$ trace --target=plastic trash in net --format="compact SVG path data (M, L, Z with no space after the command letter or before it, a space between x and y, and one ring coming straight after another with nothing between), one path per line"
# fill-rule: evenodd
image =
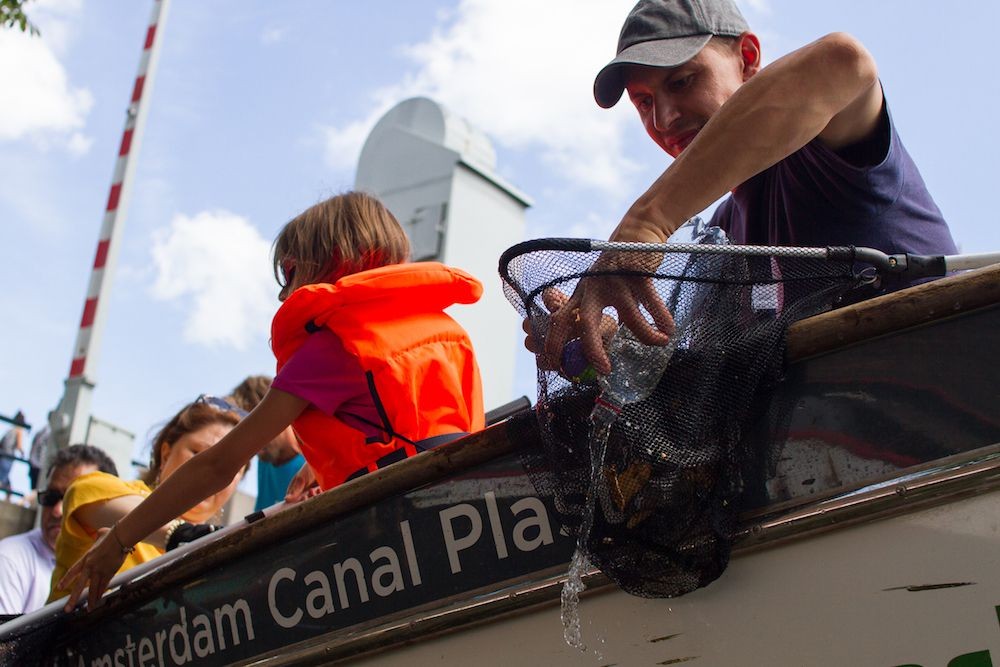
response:
M538 492L553 496L563 528L579 537L582 554L626 592L645 597L670 597L687 593L716 579L728 564L740 498L774 461L776 443L751 442L746 433L761 416L783 369L785 330L790 322L820 311L861 280L854 272L851 249L771 248L729 245L722 231L695 219L687 224L692 242L680 244L620 244L571 239L544 239L515 245L500 258L506 296L531 325L532 337L541 342L547 333L550 314L544 303L549 289L571 295L582 281L616 280L615 287L647 280L673 316L676 328L667 346L644 345L608 306L599 316L613 318L617 330L606 345L613 371L605 378L585 368L569 373L539 369L537 415L543 443L542 451L525 452L523 462ZM606 440L594 435L604 421Z

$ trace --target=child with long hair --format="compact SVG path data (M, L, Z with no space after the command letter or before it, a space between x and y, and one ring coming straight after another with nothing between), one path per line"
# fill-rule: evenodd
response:
M59 586L71 592L65 608L69 612L88 586L88 607L93 608L131 547L198 500L223 487L253 455L291 424L310 467L323 491L484 426L481 381L468 334L442 310L456 303L475 303L482 293L481 283L463 271L431 262L407 263L410 246L399 223L377 199L363 193L351 192L320 202L289 222L280 232L274 247L274 269L282 303L272 323L272 348L279 368L271 387L258 406L218 444L190 460L148 498L99 539L89 553L67 572Z

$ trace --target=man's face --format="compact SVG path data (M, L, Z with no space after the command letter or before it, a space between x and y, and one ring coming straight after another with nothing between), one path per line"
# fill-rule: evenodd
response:
M64 495L70 484L79 476L99 470L95 464L72 464L56 468L52 471L46 491L54 492L59 495ZM43 506L41 510L41 527L44 540L53 551L60 531L63 516L62 509L62 502L61 498L53 506Z
M626 90L639 115L648 134L662 149L675 158L687 147L704 126L738 88L756 71L756 67L747 67L741 55L740 43L712 41L688 62L674 68L660 68L635 65L627 67L625 74Z

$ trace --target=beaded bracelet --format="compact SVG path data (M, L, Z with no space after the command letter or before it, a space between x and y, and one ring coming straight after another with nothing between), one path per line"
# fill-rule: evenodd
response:
M126 547L118 536L117 529L118 521L115 521L110 531L115 540L118 544L121 550L122 555L129 555L133 554L135 550L135 546Z

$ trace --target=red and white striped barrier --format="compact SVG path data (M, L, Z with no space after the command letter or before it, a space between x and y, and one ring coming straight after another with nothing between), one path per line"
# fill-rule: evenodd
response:
M154 0L150 24L148 28L127 114L125 126L114 171L84 306L69 373L69 379L88 378L93 365L103 321L101 303L110 290L112 273L115 262L123 220L119 221L119 214L125 208L133 169L130 160L137 151L146 109L143 95L148 92L158 50L158 26L165 15L167 0Z

